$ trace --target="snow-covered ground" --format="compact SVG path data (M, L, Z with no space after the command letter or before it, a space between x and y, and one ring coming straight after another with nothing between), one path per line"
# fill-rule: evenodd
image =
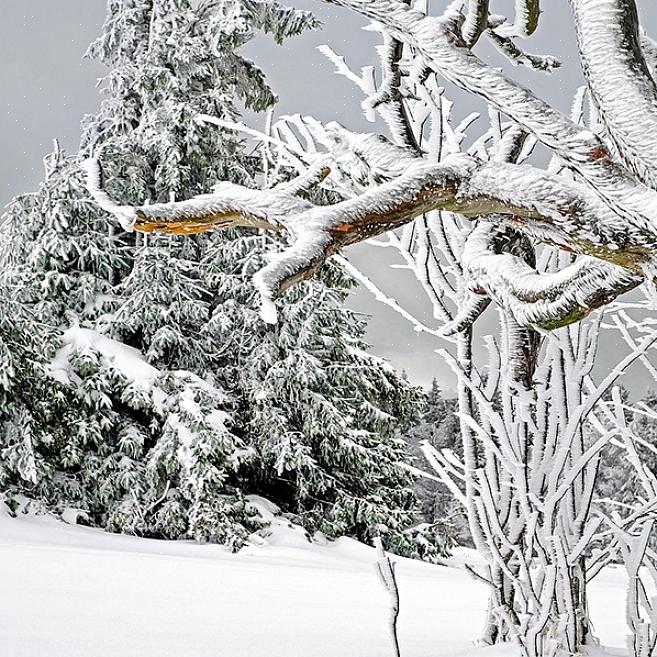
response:
M72 525L43 516L23 515L13 519L3 509L0 513L0 657L326 657L387 657L392 655L387 629L388 597L377 576L374 550L347 538L326 544L308 543L300 530L276 519L271 536L260 545L249 546L235 556L216 546L140 539ZM401 604L399 629L402 657L436 657L457 655L470 651L482 624L486 595L485 587L460 570L397 559ZM596 631L606 646L624 646L623 572L612 568L604 572L592 588L591 602ZM500 657L499 647L476 651L487 657Z

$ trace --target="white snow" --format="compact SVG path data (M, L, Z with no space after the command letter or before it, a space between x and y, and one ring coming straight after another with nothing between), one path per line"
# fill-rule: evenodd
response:
M270 536L232 556L219 546L140 539L72 525L43 516L27 515L11 518L0 504L0 656L5 657L311 657L387 657L392 655L387 626L389 598L376 573L376 551L351 539L306 541L302 531L273 515L275 508L257 497L251 500L273 523ZM449 657L473 651L473 642L481 629L486 599L486 588L459 570L396 558L400 595L399 637L403 657ZM591 588L593 623L604 644L618 648L624 646L623 573L619 568L608 568ZM483 657L513 657L517 651L507 646L474 650ZM458 563L473 555L461 551L455 558Z
M159 374L158 370L146 362L142 354L136 349L111 339L96 331L75 326L70 328L64 332L62 338L63 346L57 353L50 366L51 377L68 384L70 371L69 358L73 352L89 350L99 353L110 365L124 376L127 380L145 387L152 386Z

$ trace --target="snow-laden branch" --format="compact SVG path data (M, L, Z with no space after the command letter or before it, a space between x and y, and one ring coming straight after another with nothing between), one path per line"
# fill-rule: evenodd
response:
M454 35L452 22L428 16L409 8L398 0L326 0L329 2L350 8L385 25L396 38L411 45L422 59L425 66L435 71L455 85L479 96L522 126L558 155L565 164L585 179L607 204L620 214L642 224L652 224L657 213L657 194L634 179L623 166L615 163L609 150L596 134L574 122L566 116L505 75L501 70L488 66L470 52L458 36Z
M634 0L571 0L577 33L579 49L585 76L610 138L623 162L646 184L657 189L657 87L644 57L637 10Z
M299 214L310 208L311 204L288 192L274 189L264 192L225 182L214 187L212 192L179 202L158 203L132 207L119 204L113 201L102 187L103 176L100 161L91 157L83 165L87 173L87 187L91 195L101 208L117 217L126 229L134 229L144 233L157 232L168 234L194 234L215 228L238 227L262 228L280 232L284 223L284 218L291 214Z
M351 133L334 124L325 132L332 141L331 158L318 158L308 171L292 181L268 190L252 189L225 182L216 186L212 192L182 201L144 205L131 208L114 203L102 188L99 162L92 160L87 164L89 189L101 207L141 232L192 234L216 228L244 227L286 232L290 238L289 247L272 256L270 263L254 278L264 302L268 319L273 320L272 300L288 287L314 274L327 258L340 249L404 225L430 210L448 210L469 217L484 217L492 223L509 225L530 237L578 253L604 260L613 265L585 260L553 278L544 278L522 267L509 256L489 254L482 242L473 240L468 258L470 274L491 297L515 312L520 325L536 324L554 327L573 321L639 283L650 252L657 244L657 235L645 227L624 223L584 186L525 165L514 165L495 161L486 163L462 154L451 155L435 165L376 135ZM348 176L357 192L354 197L328 206L316 206L296 195L320 183L328 175Z
M87 189L94 200L100 208L117 218L120 224L125 230L130 231L133 229L136 219L135 210L132 206L124 206L117 203L108 195L104 188L104 178L103 171L97 159L89 159L82 163L82 167L87 176Z
M654 76L657 74L657 43L646 34L643 30L640 36L643 55L649 70Z
M487 33L492 42L504 55L510 59L513 64L520 65L524 65L534 69L549 72L561 66L560 61L554 57L547 55L537 55L527 52L518 46L512 38L501 34L496 29L489 29Z
M383 31L383 44L378 49L383 79L376 93L369 96L363 101L364 110L379 108L380 113L388 128L394 142L399 145L409 147L419 154L420 150L411 126L407 110L401 90L401 76L400 63L403 53L403 43L390 35L387 31Z
M540 0L515 0L515 18L513 26L513 30L516 35L523 37L529 36L534 33L538 25L540 10Z
M467 14L462 29L462 35L466 45L471 48L475 45L479 38L488 27L489 17L489 0L469 0Z
M555 273L540 274L522 258L509 252L502 252L494 244L500 234L499 227L488 223L480 223L469 236L462 257L463 264L470 278L470 285L474 290L484 291L500 305L510 311L521 326L537 325L548 330L580 320L592 311L607 304L621 294L639 285L643 278L622 267L588 257L581 258L571 265Z
M415 332L428 334L439 338L444 337L444 333L431 328L400 305L395 299L388 296L364 274L344 257L338 256L334 259L344 268L346 272L367 289L374 297L379 302L387 306L411 324Z

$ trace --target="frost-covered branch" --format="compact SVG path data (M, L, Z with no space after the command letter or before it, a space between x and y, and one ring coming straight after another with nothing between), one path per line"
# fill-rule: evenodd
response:
M607 304L615 298L640 284L643 278L622 267L588 257L584 257L555 273L540 274L523 258L503 250L496 243L503 231L491 224L481 223L470 235L466 243L462 260L470 279L470 285L474 290L483 291L511 313L519 324L525 326L536 325L546 329L551 329L580 320L594 310Z
M585 76L608 133L622 161L647 185L657 189L657 86L644 57L637 10L634 0L571 0L577 32L579 49Z
M390 598L390 610L389 629L395 657L400 657L400 650L397 627L399 612L399 591L396 579L395 568L395 563L386 555L381 537L374 538L374 544L377 554L377 567L380 578Z
M608 262L595 265L588 259L555 278L543 278L505 255L489 256L481 240L472 242L468 258L470 276L491 296L514 311L519 323L558 326L580 318L640 282L650 249L657 243L657 235L646 226L625 224L594 195L579 184L528 166L494 162L486 163L465 155L451 155L435 165L375 135L351 133L334 124L324 137L332 140L331 159L318 159L308 171L292 181L271 189L256 190L229 183L218 184L211 193L176 202L150 204L131 208L114 203L100 185L100 165L94 159L87 164L90 193L102 207L141 232L192 234L216 228L247 227L286 232L292 240L288 248L275 255L255 279L272 317L271 300L288 287L314 274L329 255L344 247L401 227L424 213L434 210L448 210L469 217L484 217L490 222L509 225L532 238ZM316 206L296 195L322 182L328 174L348 177L361 193L334 205Z
M657 213L657 194L639 183L620 165L616 163L604 143L593 132L578 125L496 68L488 66L471 53L453 34L451 22L427 16L410 8L396 0L326 0L329 2L347 7L384 24L396 38L410 44L422 59L425 66L435 71L455 85L481 97L492 106L504 113L535 136L562 159L564 163L580 175L616 211L644 224L652 224Z
M391 36L388 32L383 31L383 44L378 48L383 79L376 93L366 98L363 102L365 108L379 109L394 142L399 145L409 147L419 154L420 150L411 126L401 89L401 76L400 63L403 53L404 44Z
M466 45L471 48L475 45L479 38L488 27L489 17L489 0L469 0L467 14L462 29L462 35Z
M529 36L534 33L538 25L540 10L540 0L515 0L515 17L513 26L513 30L516 35L523 37Z
M366 276L345 258L338 255L335 259L345 270L349 274L374 296L377 301L387 306L411 324L416 332L423 333L443 338L444 334L437 330L431 328L400 305L395 299L388 296Z
M512 38L501 34L496 29L488 29L488 35L494 45L507 57L516 65L524 65L534 69L551 72L562 64L555 58L548 55L537 55L527 52L518 46Z
M512 227L531 239L606 262L585 259L558 273L545 277L509 254L488 252L475 240L466 254L472 289L450 329L461 329L480 314L491 297L513 312L520 325L561 326L584 316L651 275L657 240L657 192L635 179L612 156L602 141L591 131L580 126L471 53L457 28L460 23L450 14L440 18L429 17L398 0L330 0L356 10L376 21L385 38L380 50L382 83L375 93L331 51L330 56L341 72L355 81L367 95L366 105L386 118L396 145L372 135L356 135L335 124L321 127L319 141L328 142L331 162L318 163L316 151L306 158L299 143L293 150L302 177L269 190L252 190L222 182L212 193L177 202L127 208L112 201L92 171L89 188L99 205L139 231L189 234L233 226L285 231L291 242L257 275L256 282L271 312L271 300L287 287L314 274L328 256L342 248L405 225L428 211L441 210ZM578 175L574 180L523 165L482 161L474 157L444 153L443 144L428 143L430 156L424 159L415 141L422 136L417 122L411 127L402 91L400 59L405 44L416 59L413 70L434 71L467 90L483 97L490 105L511 118L517 125L492 138L504 152L523 144L531 132ZM594 15L598 0L572 0L577 20L584 62L596 53L588 40L610 42L600 59L613 58L623 43L640 51L633 0L603 0L603 9L627 19L622 27L611 27ZM489 18L488 2L469 2L464 31L470 45L484 27L495 30L500 39L533 33L538 20L539 4L536 0L517 0L514 28ZM628 103L611 94L609 80L592 65L586 70L590 85L624 161L629 162L638 127L628 132L631 119L616 120ZM295 196L320 182L328 173L335 186L348 188L351 198L329 206L315 206ZM427 119L444 121L440 92L435 96L425 75L410 72L410 79L428 107ZM617 66L643 69L628 76L627 87L639 92L648 84L655 86L640 56L634 53ZM636 104L642 118L651 114L647 107ZM642 135L655 133L643 123Z

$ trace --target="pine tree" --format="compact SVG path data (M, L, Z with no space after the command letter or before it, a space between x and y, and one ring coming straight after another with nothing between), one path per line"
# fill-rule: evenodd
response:
M265 236L255 236L231 242L228 247L208 250L202 269L217 295L208 329L218 348L225 350L223 376L240 403L241 430L258 455L251 465L244 485L275 502L311 532L319 530L331 537L349 533L366 542L379 533L386 535L390 548L410 554L429 555L436 547L422 542L427 538L403 532L418 521L415 498L411 489L412 479L403 464L409 460L403 442L395 435L399 423L417 403L417 392L397 375L387 363L368 354L363 339L365 321L344 307L348 291L355 285L338 266L328 267L323 277L293 291L281 305L279 321L273 326L260 322L257 293L250 281L253 271L262 266Z
M271 105L275 99L260 70L236 51L260 30L272 32L278 41L315 25L310 14L284 9L275 3L205 2L196 8L187 0L160 0L136 3L122 2L111 5L103 36L92 45L88 53L112 69L107 81L108 96L98 117L87 118L83 146L90 149L101 145L107 169L114 174L110 182L125 199L146 195L154 201L182 198L204 191L222 179L254 185L259 162L246 154L242 142L232 134L196 121L200 113L231 119L238 117L238 103L257 112ZM252 454L231 434L214 430L199 419L202 390L198 389L193 399L198 411L192 414L172 406L163 433L146 456L146 479L111 522L122 530L153 525L144 509L150 510L167 485L167 500L153 526L164 536L175 537L188 535L237 544L246 536L239 518L252 528L254 512L241 496L235 480L243 459ZM188 372L217 391L218 365L214 361L213 346L202 330L209 319L210 291L204 287L198 264L209 242L221 249L227 239L218 235L187 240L155 236L135 248L132 271L117 288L121 303L108 329L113 337L140 350L151 365L176 374Z
M447 449L462 457L462 444L459 421L456 413L457 407L456 400L444 398L435 378L426 394L422 409L407 422L403 431L403 435L415 460L417 467L430 473L434 472L422 453L422 443L426 441L430 445L438 450ZM415 487L416 493L420 501L422 516L426 522L435 525L447 544L454 542L464 545L469 545L471 541L466 515L464 510L444 484L429 478L419 478Z
M613 500L614 504L633 504L645 494L637 476L636 468L628 461L625 450L621 445L612 442L606 448L600 463L598 476L596 480L596 496L603 500ZM621 385L620 390L621 400L628 405L625 414L625 419L634 434L639 440L635 442L635 448L643 465L657 476L657 420L653 415L657 410L657 392L650 390L641 398L636 406L638 410L634 411L629 409L630 402L628 390ZM657 536L652 541L653 547L657 547ZM613 504L608 510L614 511ZM645 413L640 410L645 409Z
M336 536L348 533L364 540L383 533L391 549L424 556L436 553L433 539L406 529L416 521L412 481L403 464L408 456L394 429L415 403L416 393L382 361L367 354L363 338L365 321L343 307L352 283L336 265L322 279L297 290L281 310L281 321L275 328L262 324L251 278L271 240L258 234L211 234L187 239L159 236L138 239L115 226L87 200L80 169L82 155L100 152L112 194L128 202L141 198L161 201L195 195L222 179L255 186L260 164L233 133L197 121L199 113L235 119L241 106L260 111L276 101L260 70L236 50L262 30L279 41L317 24L308 13L283 8L275 2L160 0L110 0L103 34L88 51L110 69L99 115L84 118L81 155L68 158L57 149L47 160L47 176L37 195L15 202L5 226L3 261L11 265L32 313L50 329L42 358L48 395L59 402L45 405L39 427L58 426L58 436L45 447L37 441L33 456L7 433L14 471L32 472L29 459L43 463L32 493L60 511L69 506L84 510L89 522L118 531L169 538L190 537L238 546L262 523L247 500L248 493L267 496L309 530ZM16 412L31 412L31 402L17 406Z
M55 141L55 149L44 160L45 178L37 192L17 197L9 206L3 222L0 255L5 271L11 270L15 284L21 284L25 295L42 321L52 325L65 327L76 322L92 321L113 309L112 287L114 281L128 272L130 256L125 237L113 235L107 219L87 198L84 176L79 166L79 158L66 156Z
M72 324L91 321L111 311L113 301L111 281L115 274L126 269L125 250L120 240L113 239L104 220L86 197L83 177L75 158L67 157L56 144L53 152L45 160L45 178L37 193L20 196L11 203L4 218L0 246L6 307L12 309L13 323L21 328L22 340L5 342L14 384L8 391L7 403L13 407L10 415L21 420L10 420L6 430L0 433L5 474L0 489L9 497L22 493L48 502L53 509L63 510L65 505L86 508L92 514L107 505L106 482L98 478L101 461L112 452L106 445L106 433L111 426L105 386L93 388L97 381L82 381L76 389L54 375L50 363L59 348L62 331ZM21 449L15 436L22 434L24 428L34 466L27 480L13 457ZM109 483L116 473L109 462L103 464ZM91 486L104 489L92 494Z
M21 287L10 273L5 272L0 283L0 497L8 502L11 510L14 496L24 494L37 498L50 491L42 487L42 481L48 474L52 466L47 456L55 449L60 436L58 419L65 404L65 395L53 385L48 377L48 345L53 343L53 330L37 320L20 296Z

